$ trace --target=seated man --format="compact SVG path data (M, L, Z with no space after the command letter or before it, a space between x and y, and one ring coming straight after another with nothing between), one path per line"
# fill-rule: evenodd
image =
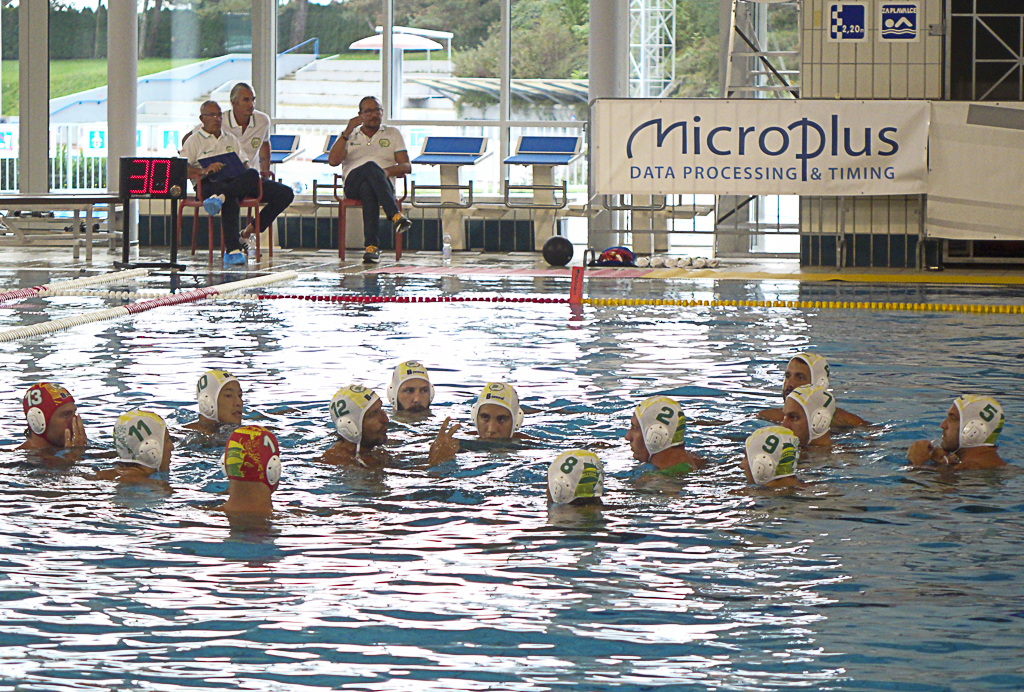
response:
M788 362L783 384L783 397L784 401L795 388L802 385L810 384L826 388L830 385L830 371L826 358L810 352L805 352L795 356ZM868 422L858 416L842 409L836 409L832 423L833 427L850 427L868 425ZM783 409L767 409L760 412L757 417L775 423L781 423L783 418Z
M582 449L576 449L559 454L551 463L547 472L547 497L549 502L558 505L584 506L589 505L602 505L603 485L604 475L603 466L596 454Z
M68 449L68 453L64 455L65 459L76 460L88 443L81 418L77 413L77 407L71 394L62 386L55 383L44 382L32 385L23 397L23 408L28 426L27 433L27 440L16 449L23 450L44 450L50 452L59 449Z
M803 485L796 476L796 465L798 458L799 438L788 429L781 426L769 426L760 429L749 436L746 441L741 466L749 483L768 488L802 487Z
M793 389L787 397L784 405L782 425L790 430L800 440L800 446L831 447L831 421L836 409L834 397L823 387L812 385L803 385Z
M388 415L384 412L379 396L370 389L358 384L353 384L339 390L332 399L329 408L332 421L337 432L341 439L323 454L320 461L331 464L357 463L367 467L373 464L379 465L387 460L378 455L369 456L370 452L387 441Z
M701 458L685 449L686 418L679 403L669 397L661 396L652 396L640 403L634 411L625 438L630 445L634 459L654 466L659 474L676 476L689 473L702 467L703 462Z
M940 446L936 446L927 440L920 440L913 443L908 450L908 459L915 467L930 463L947 467L953 470L972 470L997 468L1007 464L997 452L996 441L1004 426L1004 414L1001 405L993 398L986 396L964 395L954 401L940 427L942 431Z
M475 422L478 437L482 440L494 441L528 437L518 432L525 417L519 403L518 395L512 386L502 382L495 382L486 384L471 410L471 416ZM434 465L454 458L461 445L454 435L462 425L457 423L448 429L451 419L446 417L438 434L430 448L428 464Z
M430 382L428 373L425 367L417 361L406 361L398 365L394 370L391 383L387 390L387 397L396 412L421 413L429 410L434 394L434 388Z
M225 164L218 161L205 166L200 161L204 159L230 153L236 154L243 165L249 162L240 143L232 134L222 131L222 112L217 101L208 100L201 105L200 112L201 126L193 130L185 140L179 154L188 160L188 177L195 181L202 180L202 194L206 211L212 215L220 214L225 247L224 265L246 265L247 259L241 248L239 229L239 200L257 195L260 173L250 167L235 177L214 180L209 177L222 169Z
M115 447L119 457L113 468L102 470L91 476L89 480L115 480L128 483L145 481L155 472L169 472L173 443L165 423L161 417L155 413L139 410L134 410L121 415L115 424L113 434Z
M399 129L381 124L383 112L379 99L368 95L359 102L359 114L351 119L328 153L328 164L333 167L343 164L344 196L362 202L365 250L363 263L379 262L378 221L381 208L392 223L396 234L408 231L412 223L399 212L394 196L394 187L390 178L410 173L411 165L404 140Z
M215 509L231 514L243 514L268 517L273 511L271 495L278 487L282 469L278 441L272 432L260 426L245 426L235 430L226 444L223 461L225 474L229 480L228 501Z
M244 411L243 392L237 379L229 373L219 370L209 370L198 380L196 391L200 419L183 427L209 435L213 435L221 424L241 425Z

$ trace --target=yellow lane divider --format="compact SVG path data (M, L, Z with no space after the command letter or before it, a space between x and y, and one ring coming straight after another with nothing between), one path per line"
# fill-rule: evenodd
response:
M582 303L594 306L639 306L728 307L819 309L909 311L1015 314L1024 314L1024 305L983 305L928 303L829 301L781 301L648 299L620 298L583 298Z

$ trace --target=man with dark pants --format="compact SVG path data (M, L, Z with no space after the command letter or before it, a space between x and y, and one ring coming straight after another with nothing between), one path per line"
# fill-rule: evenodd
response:
M239 142L232 134L222 131L222 112L217 101L208 100L201 105L200 114L201 126L192 131L185 141L180 154L189 161L188 177L195 181L202 180L202 194L206 211L213 216L220 212L222 230L226 249L223 260L225 265L246 265L246 256L241 247L239 235L239 201L244 198L257 195L260 174L256 169L248 168L239 176L214 181L207 178L225 166L222 162L215 162L203 167L201 160L228 153L236 153L244 165L249 161Z
M237 138L249 162L250 168L258 170L262 178L262 199L263 207L259 214L259 233L266 231L281 212L290 205L294 198L294 193L291 187L271 180L270 161L271 157L270 134L272 127L270 118L267 114L255 109L255 93L247 83L236 83L230 93L231 110L226 114L223 130ZM251 222L241 234L247 238L256 230Z
M360 100L359 114L351 119L342 134L337 138L328 155L328 162L332 167L343 163L344 196L362 201L365 249L363 261L367 263L378 263L380 255L377 236L380 208L392 222L396 234L406 232L411 226L410 221L400 213L394 198L394 186L389 178L410 173L411 167L403 137L397 128L382 125L382 110L380 101L371 95Z

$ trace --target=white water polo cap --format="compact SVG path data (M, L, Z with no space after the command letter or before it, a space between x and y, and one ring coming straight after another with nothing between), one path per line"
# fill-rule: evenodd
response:
M830 370L827 360L821 356L811 352L804 352L793 356L793 359L800 360L806 364L810 371L810 384L818 387L827 388L830 383Z
M815 440L823 436L830 430L831 422L836 410L835 399L825 388L812 385L804 385L794 389L787 398L796 401L802 408L808 423L809 441Z
M559 454L549 466L547 474L548 490L553 502L557 504L567 504L576 499L600 497L603 493L603 485L604 475L603 466L596 454L582 449L576 449Z
M749 470L755 484L762 485L773 480L795 475L799 444L799 439L787 428L780 426L769 426L757 430L746 439L745 448Z
M159 469L162 463L166 438L166 424L160 416L154 413L140 410L134 410L122 414L116 421L113 433L115 448L121 460L139 464L151 469Z
M503 382L493 382L485 385L484 389L478 397L471 411L471 418L475 423L481 406L488 404L499 405L509 411L513 419L513 434L520 429L524 419L524 413L520 407L518 395L512 386Z
M230 382L238 382L237 378L222 370L208 370L199 380L197 384L197 400L199 412L202 417L219 422L218 414L218 398L222 389Z
M394 370L391 382L386 391L387 398L392 407L397 407L398 392L406 381L414 379L422 379L428 382L430 389L429 399L432 404L435 392L433 384L430 381L427 369L422 364L417 361L410 360L399 364Z
M683 445L685 439L686 423L685 415L679 403L671 398L663 396L654 396L643 401L635 408L635 414L638 420L648 454L652 456L671 447Z
M380 398L373 390L358 384L353 384L339 390L333 397L330 404L330 413L332 421L339 435L344 439L357 445L357 449L361 440L363 419L367 410Z
M995 446L998 437L1003 429L1004 421L1004 413L1002 407L994 398L986 396L965 395L956 399L954 403L960 415L959 442L959 449L965 449L986 446Z

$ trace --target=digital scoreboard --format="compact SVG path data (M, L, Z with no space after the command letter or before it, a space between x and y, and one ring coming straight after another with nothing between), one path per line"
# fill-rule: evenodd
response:
M167 158L141 157L120 157L120 194L123 199L182 199L187 193L187 160L179 157Z

